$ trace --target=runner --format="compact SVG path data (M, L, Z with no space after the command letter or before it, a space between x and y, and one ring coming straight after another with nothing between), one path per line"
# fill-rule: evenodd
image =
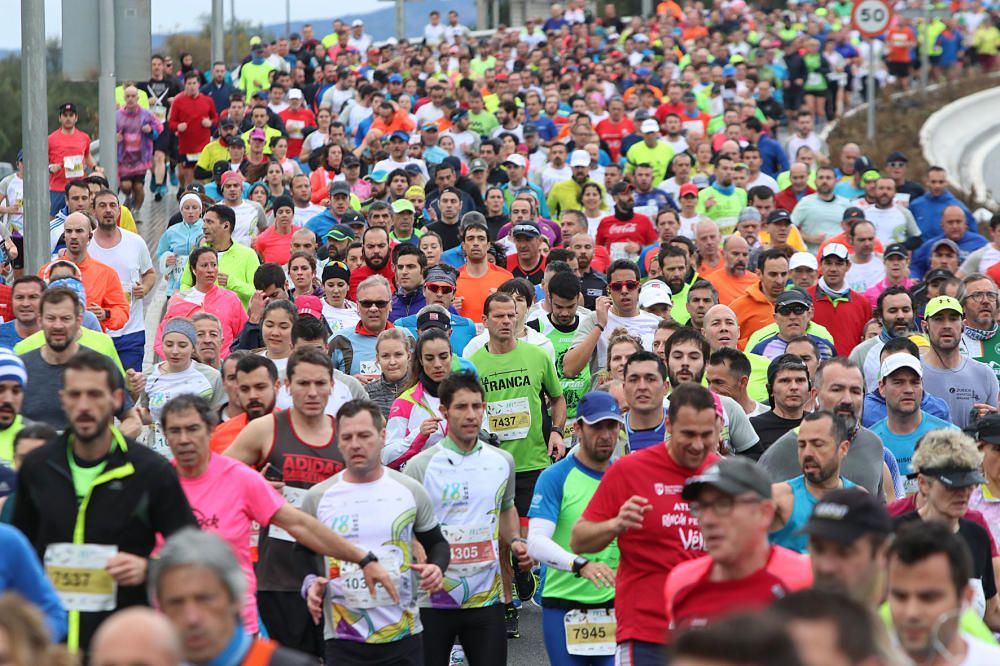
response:
M124 90L125 105L117 111L116 128L118 143L118 165L120 190L125 195L125 205L137 211L141 210L145 197L145 176L152 166L155 140L164 129L164 125L150 110L139 107L139 90L134 86L127 86Z
M98 169L96 161L90 152L91 138L85 133L76 129L78 114L76 104L69 102L59 105L59 128L51 133L48 138L48 161L50 200L49 216L55 216L66 202L65 190L69 182L84 178L86 169Z
M507 646L503 620L503 602L510 602L510 586L503 587L499 564L500 543L505 543L522 567L530 567L527 542L521 537L517 511L514 505L515 481L515 463L511 454L480 442L479 435L486 408L483 388L474 374L464 372L450 375L439 387L440 410L446 424L447 436L412 459L406 467L405 474L421 483L431 499L435 514L451 547L451 559L442 590L421 601L421 619L424 624L424 659L427 664L445 664L455 639L460 641L466 657L471 663L504 666L507 662Z
M574 424L574 435L578 444L565 458L542 472L537 482L529 514L528 546L530 555L546 565L543 581L543 634L550 663L554 666L611 666L614 661L614 581L619 559L618 545L613 541L598 552L585 557L570 550L570 533L603 477L616 450L624 419L615 399L602 391L585 394L579 404ZM595 628L597 641L589 640Z

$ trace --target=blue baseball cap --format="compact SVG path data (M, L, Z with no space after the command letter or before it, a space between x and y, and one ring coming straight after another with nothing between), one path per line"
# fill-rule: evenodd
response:
M23 162L23 149L20 149L17 154L17 156L16 161L21 162Z
M625 420L617 401L611 394L603 391L593 391L584 395L580 400L577 407L577 420L581 420L589 426L605 420L614 420L624 425Z
M396 73L389 76L388 81L391 83L403 83L404 79L400 74Z
M389 138L392 139L399 139L405 142L409 142L409 134L406 132L401 130L397 130L392 132Z

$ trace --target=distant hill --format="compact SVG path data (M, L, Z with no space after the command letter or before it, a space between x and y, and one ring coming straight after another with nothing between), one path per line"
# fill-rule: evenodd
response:
M291 22L291 31L300 33L303 25L308 23L312 25L317 38L321 38L330 32L334 18L339 18L349 25L355 19L362 19L365 23L365 31L378 42L395 36L395 2L385 2L383 8L366 14L352 13L343 13L336 16ZM404 6L406 33L409 38L421 36L428 21L428 14L432 9L436 9L442 14L442 22L446 22L447 11L457 10L463 23L471 28L475 29L476 7L475 0L435 0L431 2L406 2ZM285 23L263 25L259 31L265 36L277 36L285 34ZM161 33L152 35L152 47L155 52L170 35Z

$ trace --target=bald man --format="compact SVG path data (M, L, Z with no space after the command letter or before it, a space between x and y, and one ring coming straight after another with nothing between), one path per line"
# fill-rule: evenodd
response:
M775 195L775 207L786 210L790 213L793 212L799 201L811 194L815 193L814 189L810 187L808 182L810 173L808 166L800 161L791 165L789 172L790 185Z
M729 396L738 402L750 417L762 410L767 412L767 407L757 403L767 400L766 377L769 360L758 354L740 352L737 347L741 332L736 313L728 306L719 304L710 307L705 314L702 331L709 343L713 358L718 350L730 350L720 354L719 362L713 363L710 357L706 372L710 388L720 394ZM746 358L749 365L744 364L735 358L734 352ZM738 378L746 376L746 382L741 382ZM723 383L720 378L733 381ZM723 370L728 374L722 375Z
M700 276L704 277L717 270L721 269L723 263L720 248L720 234L718 225L712 220L707 218L703 218L694 225L694 233L698 263L697 272Z
M181 647L179 639L172 625L165 617L146 607L131 607L114 614L102 623L91 642L91 666L178 666L181 662Z
M723 263L723 268L705 277L718 290L720 304L728 305L741 296L753 285L759 280L756 274L748 269L749 246L746 240L736 234L726 238L722 245Z

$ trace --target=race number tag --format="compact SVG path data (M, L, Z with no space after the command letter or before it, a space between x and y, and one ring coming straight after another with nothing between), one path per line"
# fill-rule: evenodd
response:
M360 374L377 376L381 375L381 369L376 360L362 360L359 364L359 368Z
M615 653L616 620L614 610L594 609L587 610L569 610L564 617L564 626L567 652L572 655L587 656L609 656Z
M356 563L340 562L339 580L346 604L351 609L369 609L396 605L385 586L376 583L374 598L371 594L363 573ZM388 573L394 587L399 591L401 579L399 558L390 553L377 553L380 563Z
M200 158L201 154L200 152L198 153L190 153L185 155L187 161L193 163L197 163Z
M807 88L819 88L823 83L823 76L818 72L809 72L806 79L804 87Z
M289 138L299 139L303 137L303 130L305 126L305 122L300 120L290 120L286 122L286 128Z
M84 155L70 155L63 158L65 177L68 179L76 179L84 177Z
M44 555L44 563L46 571L65 609L72 611L95 612L115 610L116 605L117 584L105 568L109 559L118 553L118 547L110 545L54 543L48 546Z
M460 574L475 570L481 569L483 565L497 560L493 544L493 528L487 524L481 525L442 525L442 531L450 546L451 558L448 568L449 572L453 571Z
M496 401L487 404L486 416L487 420L487 429L501 441L506 441L522 439L528 436L531 424L531 417L528 397Z
M163 105L159 104L154 104L150 110L159 121L164 122L166 119L167 112L167 108Z
M281 491L283 497L295 508L300 509L307 493L307 489L296 488L285 485ZM272 538L290 542L294 542L295 538L284 529L276 525L272 524L269 529L269 536Z

